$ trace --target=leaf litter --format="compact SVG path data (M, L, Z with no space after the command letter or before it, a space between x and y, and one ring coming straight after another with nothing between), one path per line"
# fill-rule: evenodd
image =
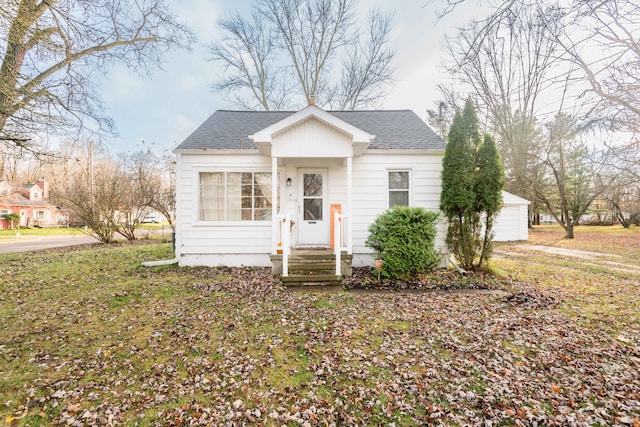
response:
M284 291L267 269L231 268L140 268L138 262L150 249L141 245L103 250L55 251L3 259L0 310L0 421L8 425L150 425L154 426L327 425L597 425L640 426L640 353L637 324L609 316L592 323L563 311L573 294L521 282L487 281L489 288L507 287L509 295L445 292L296 293ZM459 288L444 276L421 280L417 287ZM85 263L89 268L76 278L58 266ZM466 283L481 283L481 278L473 278Z

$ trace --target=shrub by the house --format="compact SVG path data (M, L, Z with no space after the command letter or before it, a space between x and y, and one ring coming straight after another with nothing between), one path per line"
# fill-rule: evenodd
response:
M397 278L404 278L429 271L439 264L440 258L435 248L436 229L435 224L439 214L418 207L396 206L394 208L386 211L378 216L369 228L369 236L366 242L367 246L372 248L378 252L378 259L383 260L381 273L384 277Z
M10 228L13 230L17 223L19 225L20 215L16 213L8 213L10 214L5 214L4 217L9 223L10 224Z

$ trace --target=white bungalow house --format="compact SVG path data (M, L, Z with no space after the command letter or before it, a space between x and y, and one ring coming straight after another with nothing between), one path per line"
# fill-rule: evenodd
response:
M374 252L365 245L369 227L377 215L396 204L418 206L438 211L441 185L440 175L445 144L414 112L408 110L384 111L325 111L312 104L297 112L216 111L174 150L177 159L176 238L176 257L180 265L272 266L272 259L277 260L276 272L287 273L289 249L332 248L338 259L351 258L354 266L374 265ZM446 226L441 223L436 246L444 255Z

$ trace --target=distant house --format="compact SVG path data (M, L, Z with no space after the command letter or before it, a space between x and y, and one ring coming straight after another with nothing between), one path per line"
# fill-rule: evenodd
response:
M69 221L69 211L56 206L49 202L48 193L48 182L43 178L33 184L25 184L15 187L5 181L0 181L0 229L11 228L11 223L4 217L8 214L14 213L20 216L19 227L50 227L62 225L67 225Z

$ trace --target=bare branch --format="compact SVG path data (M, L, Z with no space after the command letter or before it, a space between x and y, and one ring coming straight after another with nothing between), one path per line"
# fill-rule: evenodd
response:
M139 72L150 72L153 67L161 65L163 54L170 48L188 48L194 39L189 29L175 19L160 0L140 2L133 0L100 0L89 2L78 0L37 1L21 0L6 7L0 5L0 39L6 39L6 45L0 47L0 137L7 138L14 136L23 137L45 131L60 133L72 127L84 126L87 119L93 122L93 127L110 131L112 127L110 119L100 116L101 105L89 78L94 70L106 71L111 64L121 63Z
M245 19L236 14L230 18L219 21L218 25L228 36L222 40L212 43L210 47L211 59L220 62L225 68L226 74L217 80L212 88L222 92L237 105L253 109L296 108L304 104L314 95L324 104L346 108L372 104L385 95L385 86L393 80L391 62L394 54L386 47L391 27L391 16L376 11L371 14L368 44L360 43L357 34L351 29L356 27L355 16L356 0L259 0L254 7L251 20ZM341 84L333 84L331 69L342 52L346 59ZM303 100L293 99L293 95L299 95Z

